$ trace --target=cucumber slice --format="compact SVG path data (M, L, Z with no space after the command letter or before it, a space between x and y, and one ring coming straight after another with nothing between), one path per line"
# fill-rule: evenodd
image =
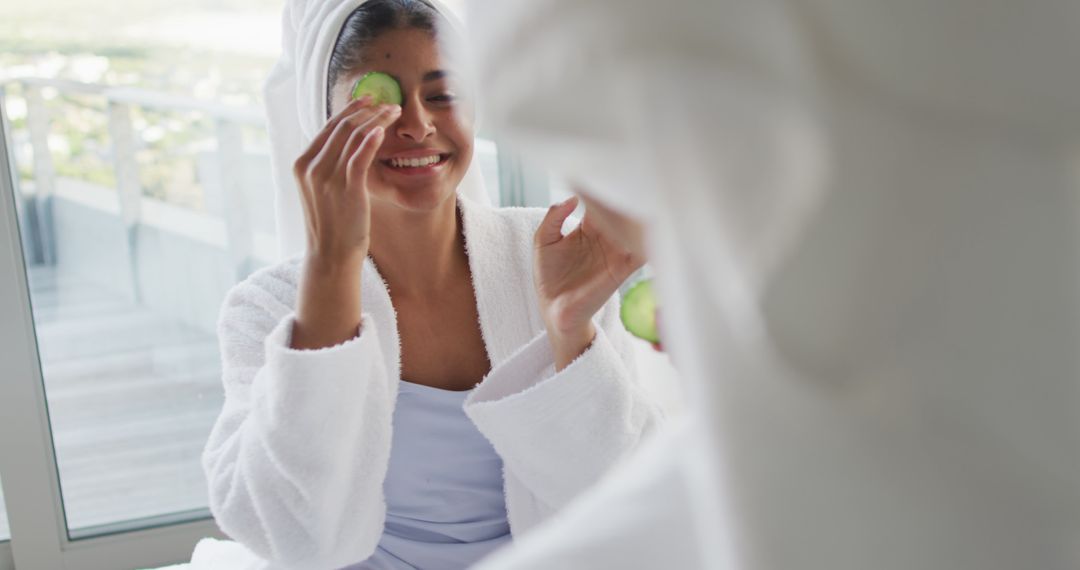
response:
M351 94L354 100L366 95L372 95L372 104L395 104L400 105L402 101L402 94L398 82L388 74L380 72L368 72L357 81Z
M626 329L635 336L651 343L660 343L656 320L657 303L653 291L651 280L645 279L634 284L623 296L620 312L621 319Z

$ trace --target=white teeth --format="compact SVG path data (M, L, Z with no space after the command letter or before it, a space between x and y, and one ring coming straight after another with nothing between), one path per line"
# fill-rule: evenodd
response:
M407 158L403 159L399 158L390 159L390 165L395 168L413 168L431 165L439 162L441 158L438 154L426 157L418 158Z

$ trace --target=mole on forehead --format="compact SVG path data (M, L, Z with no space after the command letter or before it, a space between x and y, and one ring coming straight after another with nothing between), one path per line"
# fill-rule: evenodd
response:
M375 65L378 60L378 56L377 52L368 51L361 54L361 63L369 65ZM392 52L388 51L383 54L383 60L388 60L392 59Z

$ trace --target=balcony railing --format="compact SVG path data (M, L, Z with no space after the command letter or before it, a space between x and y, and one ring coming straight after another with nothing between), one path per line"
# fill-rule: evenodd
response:
M112 88L100 85L52 79L21 79L0 84L0 113L7 107L3 104L13 84L19 87L26 104L26 127L32 152L32 193L25 183L19 184L22 206L34 204L32 230L24 235L28 260L33 263L54 264L57 258L56 236L47 211L54 197L68 198L118 215L130 236L129 250L135 249L136 227L141 224L157 225L190 239L214 245L225 251L236 279L245 276L257 261L274 259L272 220L262 220L261 229L253 225L252 212L267 208L253 208L249 201L261 189L264 200L273 200L268 188L252 188L254 180L245 180L248 169L240 167L252 157L269 169L269 156L246 151L242 128L264 129L264 123L260 109L232 106L132 88ZM132 118L135 109L177 113L198 113L213 122L216 139L213 168L199 173L209 179L201 180L207 203L215 206L198 212L143 195L136 157L139 141ZM87 184L73 184L57 176L49 146L51 117L45 96L58 94L96 99L107 116L112 165L116 183L112 193L93 192ZM132 286L131 294L139 296L139 286ZM263 184L269 181L268 173L257 182ZM83 193L72 197L74 187Z

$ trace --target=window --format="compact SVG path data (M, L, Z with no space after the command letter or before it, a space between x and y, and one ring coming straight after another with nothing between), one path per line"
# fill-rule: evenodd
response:
M251 189L269 187L265 135L255 106L258 86L273 60L279 2L244 0L204 9L202 2L111 2L92 10L61 0L14 5L7 20L22 27L5 31L8 40L25 38L25 48L1 56L10 75L2 85L16 175L14 192L37 346L68 535L77 538L206 516L206 492L198 457L222 401L214 321L224 290L270 257L273 243L272 213ZM245 33L243 46L227 31L244 23L256 32Z

